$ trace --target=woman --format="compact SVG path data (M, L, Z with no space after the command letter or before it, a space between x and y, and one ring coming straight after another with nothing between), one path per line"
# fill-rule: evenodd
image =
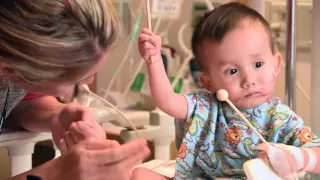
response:
M65 179L129 179L132 168L140 163L149 153L146 142L141 139L121 146L117 142L106 140L104 131L96 122L91 112L86 108L78 104L62 105L53 96L61 96L76 84L87 84L93 80L93 75L106 60L110 46L116 40L118 23L114 16L112 5L106 0L7 0L0 3L0 106L1 120L6 128L22 128L32 131L51 131L55 142L63 152L62 156L21 175L12 178L12 180L25 180L27 175L34 175L39 176L46 180ZM40 93L50 95L20 102L27 92Z

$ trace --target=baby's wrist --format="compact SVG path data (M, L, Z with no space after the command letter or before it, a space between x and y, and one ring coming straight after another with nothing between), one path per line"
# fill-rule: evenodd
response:
M156 55L154 56L150 56L150 57L147 62L148 67L152 66L156 64L158 64L162 62L162 58L161 55Z
M282 146L284 151L287 151L288 155L287 154L287 158L295 158L287 162L295 162L292 164L295 170L300 171L305 168L304 167L306 161L303 149L301 148L289 145L285 145L281 144L282 145L275 145L281 148Z
M299 171L303 169L304 167L304 165L306 161L304 154L303 149L298 147L293 146L289 146L289 148L294 155L296 155L293 157L295 157L297 162L298 168Z
M317 155L315 151L310 148L300 148L302 153L304 157L304 161L303 166L301 170L302 171L310 172L311 170L311 172L316 168L317 162Z

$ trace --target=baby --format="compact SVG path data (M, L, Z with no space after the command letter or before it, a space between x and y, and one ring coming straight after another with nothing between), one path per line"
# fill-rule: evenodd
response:
M176 145L179 150L177 160L175 179L188 179L224 177L234 177L238 178L245 177L243 169L244 162L253 158L257 158L262 150L268 153L267 148L232 109L228 104L217 99L215 94L220 88L228 91L230 100L246 117L251 123L263 136L269 142L273 143L282 150L288 163L281 162L279 171L279 164L274 158L266 159L282 177L287 178L290 174L300 171L320 173L320 143L317 136L308 128L303 125L303 120L299 117L288 107L280 103L279 97L271 97L279 71L282 59L281 55L273 52L270 26L266 20L257 12L244 5L237 3L229 3L220 6L203 17L196 26L192 38L192 50L197 61L204 73L199 79L207 91L185 95L174 93L164 69L160 53L161 45L161 39L145 28L139 38L139 50L141 55L148 63L148 70L151 92L156 105L163 111L176 118ZM160 177L148 171L148 177ZM150 58L154 58L154 63L150 63Z

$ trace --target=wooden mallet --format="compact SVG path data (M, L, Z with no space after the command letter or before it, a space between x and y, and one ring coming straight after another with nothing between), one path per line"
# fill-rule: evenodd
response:
M151 22L151 17L150 6L150 2L149 0L145 0L146 9L147 21L147 28L151 31L152 31ZM154 59L152 55L150 58L151 64L155 63L154 62Z

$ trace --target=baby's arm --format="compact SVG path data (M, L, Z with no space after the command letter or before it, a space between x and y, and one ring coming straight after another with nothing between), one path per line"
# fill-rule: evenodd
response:
M279 108L284 110L284 114L291 114L291 116L286 124L283 129L285 133L284 134L284 138L283 143L289 145L287 149L289 153L293 155L294 158L297 163L297 167L299 171L305 171L315 173L320 173L320 141L319 137L312 132L312 130L304 125L304 121L290 109L285 106Z
M278 105L278 111L272 116L276 121L285 122L285 123L278 132L280 134L273 136L276 137L280 136L283 138L271 140L274 142L280 143L282 144L274 144L273 146L269 146L265 144L261 145L261 147L264 153L261 153L263 159L267 158L277 172L283 176L289 175L296 172L303 172L320 173L320 139L312 132L310 128L304 126L303 120L296 115L289 107L282 105Z
M257 148L265 152L260 155L260 158L264 159L268 159L268 160L276 171L283 177L288 177L297 172L303 172L320 173L320 147L314 147L304 148L298 147L282 144L275 144L271 145L263 144Z
M188 107L187 102L184 96L179 94L174 93L173 89L165 71L161 55L161 40L159 36L157 36L147 29L144 29L139 37L139 51L142 58L146 60L148 68L149 82L151 93L157 107L166 113L178 119L185 119L187 115ZM150 60L151 56L154 61L152 64Z
M320 147L311 147L309 148L305 148L303 152L304 158L304 164L303 166L305 171L313 173L320 174Z

